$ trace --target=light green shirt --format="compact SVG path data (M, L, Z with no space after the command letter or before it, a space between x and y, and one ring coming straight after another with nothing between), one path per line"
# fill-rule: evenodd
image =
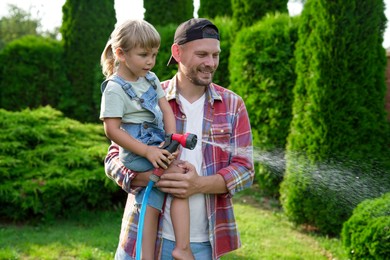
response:
M121 85L113 81L109 81L102 95L101 104L100 117L99 117L101 121L105 118L121 118L123 123L142 123L145 121L151 121L154 119L154 115L149 111L142 108L140 102L137 100L132 100L125 92L122 88ZM132 86L133 90L139 98L148 90L151 85L144 77L140 77L137 82L129 82ZM160 81L156 78L156 84L157 88L156 90L158 99L165 97L165 93L161 86Z

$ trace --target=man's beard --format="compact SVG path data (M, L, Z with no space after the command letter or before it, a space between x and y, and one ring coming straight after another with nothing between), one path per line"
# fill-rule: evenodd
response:
M199 67L193 68L187 73L185 74L186 78L190 81L195 85L205 87L207 87L212 81L215 70L214 70L209 67L206 67L202 66L204 67ZM210 72L211 74L211 78L208 80L203 80L197 76L197 73L202 73L202 71Z

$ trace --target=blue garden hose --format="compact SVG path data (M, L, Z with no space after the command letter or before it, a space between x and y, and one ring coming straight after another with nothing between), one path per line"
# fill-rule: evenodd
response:
M139 260L141 259L142 246L142 242L144 223L145 216L147 205L148 207L148 201L150 193L153 187L155 182L152 180L150 180L147 185L145 191L144 196L142 202L139 218L136 247L136 259Z

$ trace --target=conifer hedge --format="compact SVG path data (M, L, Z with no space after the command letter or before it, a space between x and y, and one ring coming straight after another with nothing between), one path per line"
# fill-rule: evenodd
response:
M219 64L218 68L215 73L213 78L213 82L226 88L229 88L230 84L230 79L229 62L231 49L233 42L233 26L232 19L228 17L215 17L214 19L210 19L217 27L219 31L220 39L220 45L221 51L219 59Z
M114 200L119 189L114 183L105 176L103 162L107 150L108 144L101 125L91 124L82 124L77 121L64 117L62 113L49 107L42 107L34 110L27 109L19 112L11 112L0 108L0 215L4 218L19 220L26 220L34 218L47 219L71 214L76 211L84 209L99 209L110 208L123 202Z
M144 19L149 22L155 26L162 26L170 24L176 24L178 25L183 22L194 17L194 7L193 0L149 0L144 2L145 13Z
M64 49L64 58L67 76L70 83L70 88L66 90L67 104L62 111L68 116L83 122L98 122L98 118L100 109L100 85L103 79L102 73L100 78L96 76L101 72L100 61L100 56L113 29L116 22L114 4L114 0L66 0L62 10L63 14L62 24L60 30L63 39Z
M168 61L171 56L171 47L173 43L174 38L174 34L178 25L174 24L169 24L162 26L154 26L159 33L161 38L161 42L160 46L156 60L156 64L152 70L158 76L161 81L169 79L176 74L177 70L177 66L173 65L167 66Z
M231 84L231 89L243 97L247 106L254 138L254 145L261 151L273 156L270 160L274 162L277 167L270 167L269 161L261 162L256 165L256 180L263 192L268 195L279 196L279 185L283 177L284 171L283 155L291 119L292 90L295 83L296 77L294 70L295 64L294 52L297 39L298 17L290 18L288 14L267 15L267 16L253 26L242 29L237 35L231 50L229 65Z
M271 1L267 0L231 0L231 6L233 14L232 15L234 27L234 31L238 32L241 28L250 26L254 24L255 22L260 20L264 17L266 13L272 13L276 12L287 13L287 4L288 0L275 0Z
M302 13L296 52L297 67L296 65L297 82L294 88L293 115L287 148L288 154L287 173L282 184L282 203L286 213L293 222L300 224L306 223L316 227L323 233L339 235L343 222L350 218L353 208L364 199L381 196L383 189L390 189L390 175L387 166L389 162L389 130L385 115L384 104L385 84L384 73L386 65L385 51L382 45L386 21L384 13L384 4L382 0L366 1L351 0L345 1L308 0ZM343 204L345 197L353 194L345 194L343 190L366 178L381 180L382 186L374 185L368 190L362 189L349 205ZM332 172L323 170L323 165L339 165L341 170ZM336 178L339 182L339 189L326 184ZM348 184L341 185L347 175L355 176ZM328 179L322 186L318 186L318 179Z
M39 36L28 35L13 41L0 51L0 108L12 111L16 111L28 108L35 108L42 106L49 105L53 107L61 107L61 102L63 102L63 90L69 87L65 72L65 68L63 60L63 51L62 44L56 40Z
M200 0L200 5L198 11L198 17L205 18L216 18L217 16L222 17L230 17L232 16L232 12L231 1L229 0L228 1L224 0L216 0L212 1L206 0Z

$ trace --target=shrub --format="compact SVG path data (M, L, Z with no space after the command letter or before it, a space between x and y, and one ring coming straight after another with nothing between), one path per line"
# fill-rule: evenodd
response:
M232 12L231 1L229 0L228 1L224 0L216 0L212 1L206 0L199 0L200 4L198 12L198 17L205 18L216 18L217 16L224 17L230 17L232 16Z
M193 17L194 9L193 0L150 0L144 1L145 15L145 20L149 22L155 26L159 25L160 26L164 26L170 24L179 24Z
M342 243L348 254L351 259L387 259L390 255L390 192L378 198L364 201L355 208L351 217L344 223L342 231Z
M384 106L385 84L384 73L386 65L385 51L382 45L386 18L384 14L384 5L382 0L370 1L338 1L313 0L306 2L301 17L296 50L296 66L297 80L294 88L293 117L288 138L287 154L297 154L298 158L288 157L286 174L282 186L282 203L287 216L297 224L308 224L317 227L322 233L339 235L343 223L347 220L358 203L365 199L379 196L384 188L389 188L389 172L385 170L374 171L374 169L384 169L389 162L389 129L386 120ZM361 196L348 205L343 203L345 187L342 182L350 177L353 181L349 185L357 184L359 180L351 178L353 176L371 181L384 180L382 187L374 186L369 191L361 190ZM326 170L323 166L337 162L341 158L341 170ZM326 180L319 190L318 183L319 178ZM339 179L340 184L331 182Z
M267 0L231 0L231 6L233 13L232 15L233 19L233 23L234 31L237 32L242 28L246 27L251 26L264 17L266 13L282 12L285 13L287 12L287 4L288 0L275 0L271 1Z
M161 38L161 42L155 66L152 70L159 77L160 81L163 81L169 79L175 75L177 71L177 66L173 65L167 66L168 61L171 56L171 47L173 43L174 39L174 35L177 25L175 24L169 24L164 26L156 26L156 29L159 33Z
M87 124L82 124L77 121L63 117L61 113L49 107L45 107L34 110L27 109L20 112L11 112L0 109L0 203L0 215L4 217L19 220L42 217L47 218L68 214L73 211L88 208L106 208L111 206L111 201L114 196L116 186L104 175L103 161L107 147L106 139L101 125Z
M217 27L219 31L220 37L220 46L221 50L218 69L216 71L213 78L213 82L226 88L229 88L230 84L230 74L228 66L230 56L231 48L233 41L233 36L232 19L229 17L220 17L218 16L211 20Z
M1 94L0 99L0 107L9 110L16 111L27 108L35 108L42 106L49 105L53 107L59 107L62 101L63 91L69 84L66 78L65 69L63 62L63 49L61 43L53 39L29 35L31 36L25 36L10 43L0 52L0 90Z
M66 65L66 71L70 86L64 93L67 101L61 110L65 115L83 122L98 122L100 107L100 85L103 79L95 77L100 70L100 56L113 29L116 22L114 4L114 0L97 0L93 1L89 0L66 0L62 8L63 14L62 24L60 30L63 38L64 50L64 61Z
M270 161L279 160L281 165L275 168L270 167L267 160L259 163L256 167L256 180L263 192L268 195L278 196L279 184L282 180L284 164L282 160L291 118L292 91L296 78L294 70L295 64L294 52L297 39L298 17L291 18L286 14L269 15L253 26L242 29L237 35L235 42L232 47L229 65L231 76L231 89L243 97L247 106L254 138L254 145L270 155L277 156Z

